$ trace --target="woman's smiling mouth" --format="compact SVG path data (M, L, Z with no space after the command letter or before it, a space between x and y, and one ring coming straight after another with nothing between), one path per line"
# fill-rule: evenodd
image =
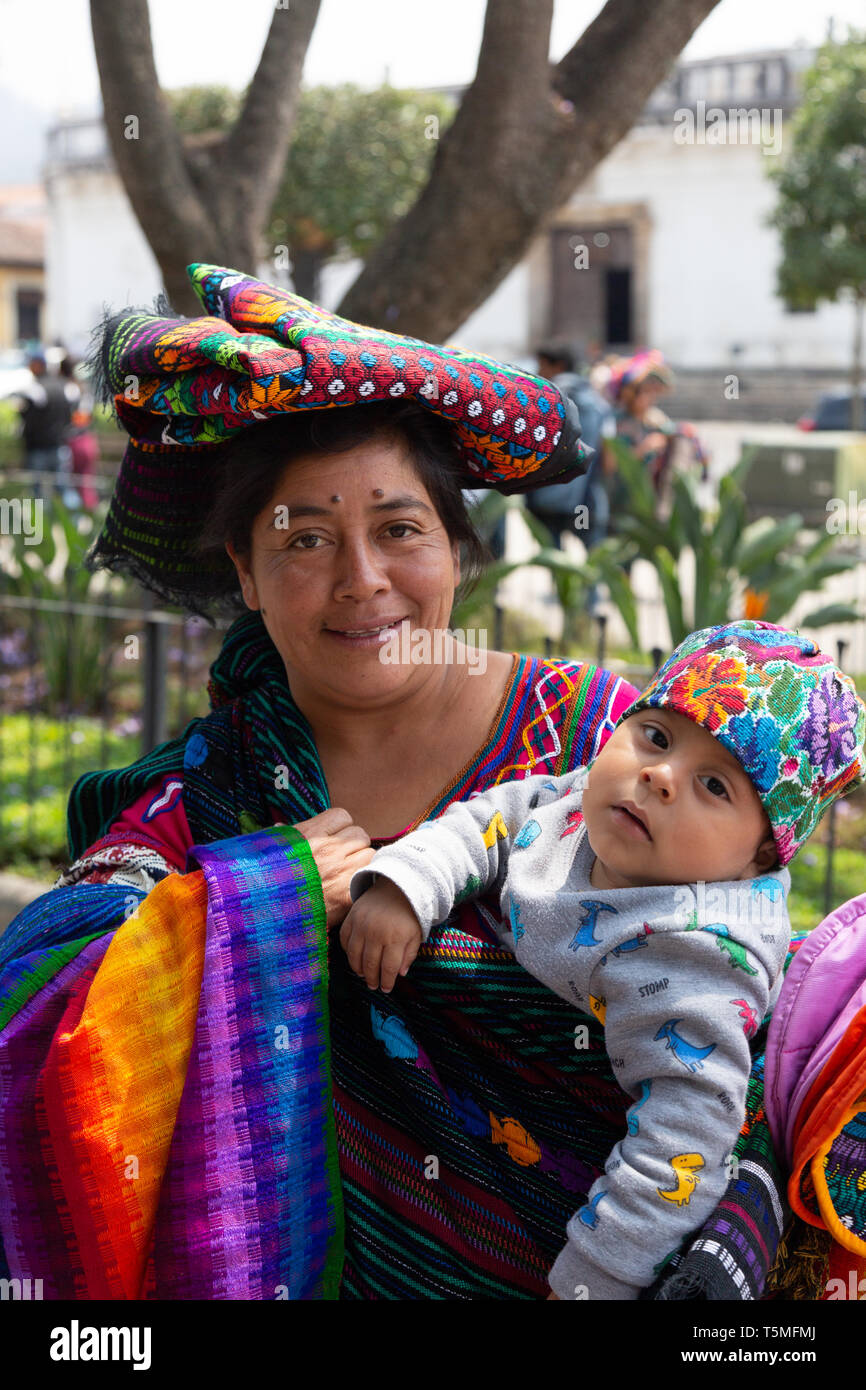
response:
M378 623L349 628L326 627L322 630L328 635L341 642L352 645L379 645L383 642L393 633L399 631L401 624L408 621L404 616Z

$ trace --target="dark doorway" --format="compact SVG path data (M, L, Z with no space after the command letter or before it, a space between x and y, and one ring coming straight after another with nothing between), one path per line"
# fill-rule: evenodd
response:
M591 345L621 349L631 347L634 328L633 295L633 236L631 226L620 224L607 227L582 228L578 225L551 229L551 288L548 333L553 338L568 341L582 354Z
M607 344L622 346L630 344L632 340L632 272L629 268L610 268L606 270L605 301L606 314L605 339Z
M33 289L18 289L16 297L17 321L17 340L23 342L41 339L40 314L43 296L41 291Z

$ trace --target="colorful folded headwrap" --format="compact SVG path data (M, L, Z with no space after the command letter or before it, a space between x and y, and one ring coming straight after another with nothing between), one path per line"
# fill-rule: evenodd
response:
M658 671L649 686L619 721L641 708L664 707L683 715L710 731L742 764L754 785L770 821L781 866L791 861L834 799L853 789L866 775L866 709L850 679L811 640L784 628L762 621L742 620L690 633Z
M191 320L129 309L104 323L93 368L130 438L103 529L86 562L89 569L108 568L132 574L160 594L180 601L207 586L200 559L191 554L211 476L228 443L239 433L279 414L377 402L414 400L450 424L465 471L463 485L516 493L549 481L564 482L583 471L592 452L579 442L578 411L554 384L513 367L454 347L439 347L347 321L287 291L226 268L196 264L188 272L207 316Z
M662 353L655 349L642 351L629 358L622 358L612 366L606 389L613 400L618 400L624 387L641 384L652 379L665 387L671 387L674 379L673 373L666 363Z

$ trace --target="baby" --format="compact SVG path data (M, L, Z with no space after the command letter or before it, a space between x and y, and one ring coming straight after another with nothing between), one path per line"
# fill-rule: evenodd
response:
M455 904L497 889L503 909L502 940L529 972L604 1025L606 1047L617 1081L634 1102L627 1113L627 1131L567 1227L567 1240L548 1277L558 1299L634 1299L654 1281L660 1265L715 1208L727 1184L732 1151L744 1119L750 1041L778 994L791 933L785 905L791 861L831 803L866 776L866 709L846 676L807 638L765 622L742 621L694 632L680 645L618 724L592 765L559 777L530 776L475 796L381 851L351 881L353 904L340 932L352 969L387 991L408 969L433 925L445 921Z

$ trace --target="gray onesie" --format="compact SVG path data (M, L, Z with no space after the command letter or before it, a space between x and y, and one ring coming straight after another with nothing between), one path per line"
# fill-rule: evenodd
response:
M750 1063L749 1041L777 995L791 934L785 905L791 874L783 868L757 879L723 883L602 890L589 885L594 858L580 811L587 769L578 769L562 777L532 776L503 784L458 804L378 854L350 883L353 900L381 874L404 891L418 917L424 937L463 900L498 890L503 910L502 939L525 969L578 1009L603 1021L607 1052L620 1087L635 1100L627 1114L627 1134L614 1147L585 1204L567 1223L568 1240L549 1273L550 1286L561 1299L632 1299L653 1282L663 1261L710 1215L727 1186L731 1153L743 1122Z

